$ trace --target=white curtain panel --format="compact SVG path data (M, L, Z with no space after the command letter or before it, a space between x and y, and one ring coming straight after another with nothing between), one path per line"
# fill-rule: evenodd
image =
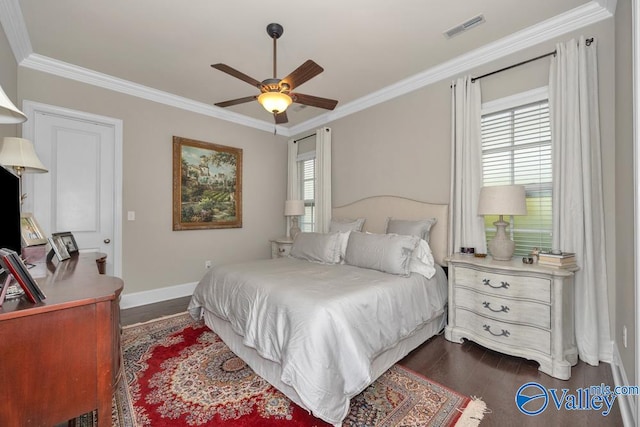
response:
M329 225L331 218L332 207L331 192L331 128L325 127L316 130L316 205L315 232L325 233L329 231Z
M298 200L300 197L298 170L297 158L298 152L298 145L293 138L288 141L288 169L287 192L287 200ZM290 236L291 219L290 217L286 217L286 236ZM284 215L284 202L282 207Z
M585 38L581 37L579 41L573 39L566 43L556 44L557 54L551 61L549 90L553 153L553 248L575 252L580 269L575 276L575 325L577 345L580 359L595 366L601 361L612 362L612 346L610 334L607 288L607 275L604 248L605 244L602 181L601 152L599 121L596 41L587 46Z
M482 185L481 109L481 92L479 82L472 82L470 76L458 78L452 87L452 184L450 206L452 230L450 252L459 251L461 246L468 247L474 247L477 253L486 253L486 243L484 217L477 215L479 193Z

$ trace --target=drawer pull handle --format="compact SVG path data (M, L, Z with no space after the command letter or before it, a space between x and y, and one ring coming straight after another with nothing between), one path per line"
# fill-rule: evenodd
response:
M489 279L483 279L483 285L488 286L495 289L503 288L507 289L510 286L508 282L503 282L502 281L500 286L492 286Z
M490 302L488 302L484 301L483 304L484 307L489 310L496 313L505 312L506 314L509 310L509 307L504 305L501 305L501 308L497 310L490 307Z
M491 331L490 326L485 324L486 325L483 325L484 330L488 332L492 335L498 337L503 336L508 337L510 336L510 332L508 330L502 329L502 332L499 334L497 334Z

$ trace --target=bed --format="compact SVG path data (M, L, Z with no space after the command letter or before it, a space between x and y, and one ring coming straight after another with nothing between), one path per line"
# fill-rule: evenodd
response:
M268 260L252 261L217 267L209 271L198 284L189 305L189 312L195 317L203 317L207 325L240 357L259 375L266 379L294 402L330 424L341 425L349 410L349 400L363 390L405 355L444 328L446 321L447 280L441 266L447 253L448 206L389 196L377 196L332 209L333 218L367 218L361 233L350 233L346 256L349 263L325 264L291 257ZM388 217L406 220L437 219L427 236L435 267L430 279L421 274L400 275L357 266L358 239L394 239L401 240L401 236L383 237ZM329 234L313 237L320 239L334 238Z

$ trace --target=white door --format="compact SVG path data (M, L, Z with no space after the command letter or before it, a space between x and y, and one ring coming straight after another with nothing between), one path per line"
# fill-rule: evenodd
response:
M32 140L38 155L49 173L25 175L33 182L25 184L33 188L28 194L32 206L25 201L24 211L31 211L47 235L56 232L71 231L81 252L95 251L107 254L107 274L121 276L120 250L121 246L119 230L121 198L120 181L121 148L118 143L121 139L121 121L34 103L32 109L28 108L25 100L24 109L29 119L24 126L30 124L28 135L23 131L25 138Z

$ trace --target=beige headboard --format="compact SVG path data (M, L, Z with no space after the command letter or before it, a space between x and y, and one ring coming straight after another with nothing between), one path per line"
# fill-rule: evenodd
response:
M332 214L333 218L366 218L363 230L375 233L384 233L388 216L397 219L417 220L421 219L436 218L437 222L430 231L430 245L436 262L441 265L446 265L443 260L448 254L448 204L435 204L422 202L406 198L393 196L372 196L346 205L332 208Z

